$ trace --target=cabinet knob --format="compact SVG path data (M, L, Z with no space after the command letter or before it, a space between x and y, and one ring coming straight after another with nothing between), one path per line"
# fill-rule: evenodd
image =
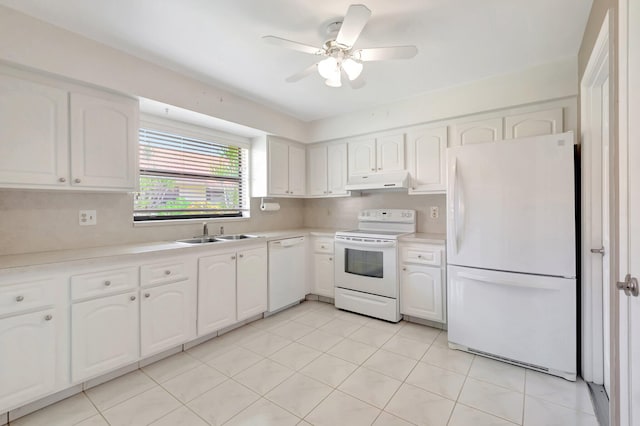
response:
M22 302L24 300L24 296L20 295L18 296L17 296L15 300L18 302Z
M333 193L333 191L328 191L329 194Z
M377 169L380 171L383 169L381 167Z
M81 183L81 179L79 178L75 178L74 181L76 183Z
M245 256L243 254L239 254L239 257L242 258Z
M408 269L405 267L403 267L402 270L405 271Z
M63 183L66 182L66 178L64 177L60 177L58 180Z
M417 257L420 259L422 259L423 256L419 254Z
M331 257L330 256L329 261L332 261L334 259Z
M372 167L371 171L375 171L377 169L373 168Z
M234 256L231 256L231 260L235 260L236 258L235 254Z
M105 286L109 286L111 285L111 281L109 280L105 281L104 284Z
M52 315L49 314L44 317L45 321L49 321L53 318Z
M165 275L170 275L171 273L171 271L169 270L165 270Z
M133 301L137 300L136 299L136 296L130 296L130 300Z
M146 293L144 294L145 298L149 298L150 297L150 293Z
M321 245L321 248L324 249L326 248L325 245Z

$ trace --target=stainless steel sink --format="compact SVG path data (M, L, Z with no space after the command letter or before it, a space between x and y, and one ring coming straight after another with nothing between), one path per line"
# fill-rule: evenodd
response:
M256 238L258 237L254 235L240 234L232 234L228 235L221 235L215 236L215 239L219 241L232 241L246 239L252 238Z
M202 237L197 237L186 239L181 240L177 240L177 242L191 244L204 244L220 242L221 241L212 236L204 236Z

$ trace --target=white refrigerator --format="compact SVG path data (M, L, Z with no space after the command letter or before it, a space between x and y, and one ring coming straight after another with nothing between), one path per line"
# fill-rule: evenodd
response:
M577 334L576 237L574 161L574 135L570 133L448 148L447 237L447 269L448 337L450 347L488 356L573 380L577 372L576 346Z

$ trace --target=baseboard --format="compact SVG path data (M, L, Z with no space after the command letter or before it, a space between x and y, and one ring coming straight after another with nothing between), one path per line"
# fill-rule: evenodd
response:
M38 410L63 400L83 391L83 384L79 384L63 390L13 410L8 413L8 420L12 422L21 417L25 416Z
M406 315L403 315L403 320L409 322L410 322L435 328L447 331L447 324L415 317L410 316Z

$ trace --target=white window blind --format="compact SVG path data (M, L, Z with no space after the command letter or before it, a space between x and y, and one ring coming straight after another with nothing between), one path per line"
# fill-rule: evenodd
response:
M246 148L149 129L139 129L140 192L135 196L134 209L134 221L151 220L229 217L243 217L243 212L248 211L247 176L246 170L248 153Z

